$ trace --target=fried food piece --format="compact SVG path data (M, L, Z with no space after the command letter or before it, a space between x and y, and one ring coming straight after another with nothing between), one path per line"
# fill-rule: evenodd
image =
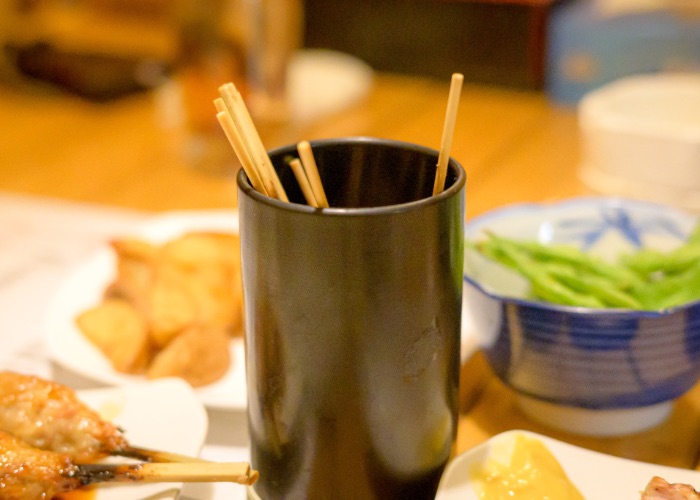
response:
M185 234L165 244L161 251L160 276L179 275L183 288L185 288L197 311L198 322L228 329L231 334L239 333L242 328L242 287L240 271L240 245L238 236L233 234L198 232Z
M93 461L113 452L128 449L128 443L120 430L113 424L104 420L81 401L73 390L63 385L33 376L6 371L0 373L0 430L12 435L33 447L65 454L76 462ZM4 498L2 489L0 489L0 498Z
M145 310L153 281L158 258L159 248L155 245L146 241L138 239L126 238L111 241L111 245L116 257L116 277L105 293L105 298L122 298L131 302L140 310Z
M151 358L151 348L147 325L143 317L131 303L125 300L113 298L106 300L94 307L80 314L76 319L77 326L85 336L89 340L101 350L110 361L116 370L124 373L135 374L143 374Z
M146 319L148 323L150 339L156 347L161 348L165 346L187 328L198 320L199 316L198 308L189 289L186 277L172 271L161 270L151 289Z
M236 234L209 232L190 232L165 243L162 248L162 259L184 268L212 265L226 267L234 267L239 265L240 254L239 245L239 238Z
M215 355L207 354L214 361L211 366L191 368L195 362L186 360L185 349L193 348L197 354L206 350L189 332L193 329L207 331L200 336L214 336L209 330L223 332L229 336L241 334L243 329L243 297L240 258L240 242L237 234L197 231L185 233L162 244L156 244L132 238L116 239L111 244L117 258L117 271L115 279L106 290L102 304L82 313L77 319L78 326L85 336L101 349L117 371L135 374L150 372L156 376L174 375L181 372L195 386L211 383L225 374L230 363L228 346L224 346ZM217 335L214 344L221 345L221 335Z
M59 493L77 488L76 481L71 477L78 467L71 462L69 455L47 451L39 450L4 432L0 432L0 498L4 500L50 500Z
M237 236L217 233L187 233L164 244L160 252L153 278L147 314L152 339L157 346L163 347L190 325L198 323L227 329L231 334L240 332L242 328L242 287L240 275L239 241Z
M670 483L658 476L654 476L647 485L641 496L641 500L700 500L700 494L691 485L679 483Z
M220 329L200 325L191 327L177 337L154 357L146 375L151 379L172 376L181 377L194 387L210 384L223 376L226 372L230 364L229 337L227 333Z

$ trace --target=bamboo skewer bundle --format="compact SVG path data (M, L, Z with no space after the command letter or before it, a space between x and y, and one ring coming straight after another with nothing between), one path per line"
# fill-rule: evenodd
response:
M232 82L219 87L220 98L213 100L217 111L216 116L224 132L254 188L265 195L285 201L289 201L285 191L258 134L240 93ZM308 204L316 208L326 208L328 204L319 175L316 163L308 141L303 141L298 144L300 158L290 164Z
M244 170L248 176L255 189L269 196L269 194L258 172L252 161L241 136L236 127L227 109L223 99L219 98L214 101L217 108L219 110L216 116L223 130L240 161Z
M227 83L219 88L220 97L214 101L217 111L217 117L231 145L239 159L254 188L265 195L285 201L289 201L285 191L257 132L241 95L232 83ZM317 165L309 141L302 141L297 144L298 158L289 162L307 203L316 208L328 208L329 204L321 181ZM455 72L452 76L433 189L433 196L444 191L459 102L464 76Z
M220 99L215 100L215 105L217 109L217 117L251 182L257 190L269 196L285 201L289 200L258 134L242 97L232 82L219 87ZM257 184L265 187L261 188L254 185L258 178L261 182Z

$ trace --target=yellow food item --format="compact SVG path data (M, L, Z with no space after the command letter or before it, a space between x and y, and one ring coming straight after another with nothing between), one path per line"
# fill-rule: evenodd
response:
M125 300L113 298L108 299L94 307L87 310L80 314L76 320L78 326L85 336L103 352L117 371L132 374L144 373L150 358L151 352L147 324L134 306Z
M583 496L570 480L557 460L542 442L521 433L515 437L514 449L508 463L492 458L470 471L470 478L480 498L491 500L584 500Z
M214 382L223 376L228 369L230 362L230 356L228 347L229 337L225 331L209 327L194 326L179 335L157 354L148 368L147 376L152 379L173 376L182 378L195 387L206 385Z

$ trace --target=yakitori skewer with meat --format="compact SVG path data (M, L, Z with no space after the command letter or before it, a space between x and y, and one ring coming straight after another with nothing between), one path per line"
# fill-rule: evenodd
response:
M125 456L147 461L162 462L195 461L196 459L175 454L144 449L131 446L120 429L116 425L101 418L98 414L83 403L72 389L61 384L34 376L5 371L0 373L0 430L12 435L33 447L65 454L77 463L95 461L107 455Z
M36 448L67 454L71 459L79 462L90 461L128 448L129 444L118 427L112 423L104 420L94 411L81 402L74 391L63 385L37 377L5 371L0 373L0 430L7 432Z
M0 500L48 500L61 493L78 489L91 484L109 482L132 483L155 482L232 482L251 485L257 480L258 474L246 463L182 463L160 464L147 463L127 464L75 464L67 454L37 449L6 433L0 432Z

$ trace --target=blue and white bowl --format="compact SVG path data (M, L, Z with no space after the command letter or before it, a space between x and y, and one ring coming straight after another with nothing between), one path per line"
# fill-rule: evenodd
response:
M698 381L700 374L700 301L661 311L642 311L615 309L593 309L558 305L525 299L528 283L518 275L472 251L465 251L465 318L496 375L515 391L522 410L536 420L570 432L593 435L617 435L639 431L657 425L668 416L673 400L685 393ZM696 223L696 218L672 208L649 203L618 198L592 197L547 204L518 204L494 210L467 222L464 235L471 240L479 240L487 229L505 237L576 245L591 253L611 258L623 252L645 247L671 249L681 244Z

